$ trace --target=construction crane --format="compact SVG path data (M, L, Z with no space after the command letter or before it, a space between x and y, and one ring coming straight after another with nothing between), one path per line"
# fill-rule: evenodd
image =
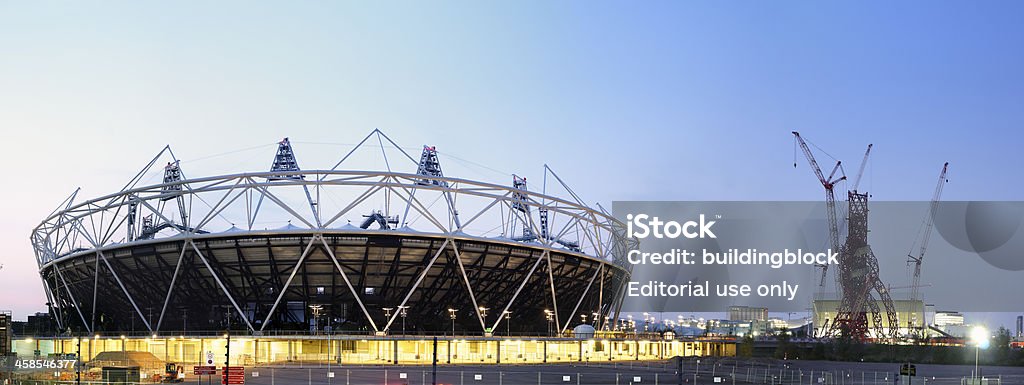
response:
M857 174L853 181L853 183L850 189L852 191L857 191L867 163L873 144L869 144L866 151L864 155Z
M829 244L834 253L840 251L839 233L834 192L834 187L837 183L846 179L845 174L836 178L836 173L841 170L841 161L837 161L830 174L826 177L816 161L809 147L798 131L792 131L796 142L798 143L806 158L808 163L825 190L827 220L829 228ZM824 288L828 265L820 265L822 272L821 280L819 285ZM794 160L794 168L798 165Z
M911 300L918 300L920 293L920 281L921 267L934 225L934 216L937 210L939 200L943 190L944 185L948 182L947 176L948 166L948 162L945 162L941 171L925 220L924 230L919 247L918 253L916 257L912 254L913 248L908 255L908 264L913 264L914 266L911 289Z

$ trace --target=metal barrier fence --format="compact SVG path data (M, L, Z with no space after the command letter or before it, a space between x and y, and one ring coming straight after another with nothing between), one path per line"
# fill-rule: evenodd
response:
M668 361L534 365L440 365L434 373L430 365L408 366L340 366L327 363L274 365L247 367L245 373L245 385L283 385L287 384L326 385L362 385L367 384L412 385L440 384L451 385L569 385L573 384L616 385L676 384L695 385L904 385L997 385L1024 384L1024 375L994 376L975 380L970 377L915 377L909 384L906 377L895 376L892 372L864 370L812 370L792 368L783 363L773 362L741 361L729 359L689 359L682 362L682 371L678 361ZM76 382L65 377L60 380L39 378L14 377L9 385L70 385ZM183 384L210 385L220 383L220 375L194 376L189 373L184 380ZM82 379L81 384L101 384L95 379ZM123 384L153 384L153 382L123 382Z

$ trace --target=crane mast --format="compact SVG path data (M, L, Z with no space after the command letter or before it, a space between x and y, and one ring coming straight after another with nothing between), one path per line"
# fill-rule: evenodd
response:
M948 162L946 162L941 170L935 190L930 203L929 210L925 218L925 223L924 230L917 256L908 253L908 263L913 263L914 267L911 291L911 300L918 300L920 295L920 278L922 262L930 239L934 224L934 216L937 210L939 201L945 184L948 181L946 177L948 169Z
M852 191L857 191L867 163L873 144L869 144L866 151L864 155L857 174L850 189Z
M792 131L794 137L813 171L825 190L826 204L826 212L829 229L829 245L834 252L840 250L839 235L839 228L837 218L834 189L835 184L846 179L845 174L837 178L834 176L841 168L841 161L837 161L830 174L826 177L819 166L806 142L797 131ZM821 264L822 272L821 280L819 286L824 287L828 266ZM796 167L795 161L793 166Z

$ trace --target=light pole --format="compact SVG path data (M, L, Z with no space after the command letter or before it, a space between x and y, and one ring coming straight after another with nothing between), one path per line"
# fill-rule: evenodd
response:
M452 329L452 335L454 339L455 333L455 329L456 313L456 309L450 308L448 310L450 316Z
M510 331L510 321L512 312L507 310L504 311L506 326L506 332L507 336L511 336Z
M545 317L545 318L547 322L547 332L548 336L551 336L552 332L553 311L552 313L552 311L548 309L544 309Z
M394 307L381 307L381 310L384 310L384 322L390 324L391 322L391 310L394 310ZM384 333L387 333L387 330L385 330ZM390 329L392 328L388 328L386 329Z
M313 315L313 333L315 336L318 332L318 318L323 307L322 305L318 305L314 304L309 306Z
M696 363L694 377L694 384L697 384L698 378L699 368L700 360L698 359L697 358Z
M486 328L487 316L487 311L490 309L483 306L479 306L478 309L480 313L482 319L485 326L485 331L484 329L485 336L488 332Z
M399 314L401 316L402 320L402 329L403 335L406 334L406 322L407 312L408 306L398 306Z
M231 314L229 308L225 307L226 329L224 337L226 341L225 344L225 370L230 367L230 348L231 318Z
M989 332L984 326L978 326L973 328L970 336L972 341L976 348L975 367L972 377L972 383L977 385L980 378L979 371L979 363L980 349L989 347Z

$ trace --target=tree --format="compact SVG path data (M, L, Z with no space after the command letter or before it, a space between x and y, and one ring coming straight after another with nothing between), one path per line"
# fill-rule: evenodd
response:
M791 343L790 334L786 328L779 328L775 334L776 338L777 346L774 356L778 359L788 359L791 355L796 356L796 349Z
M748 334L742 338L740 342L737 347L737 355L743 357L750 357L753 355L754 345L754 340L752 336Z
M1005 365L1013 363L1013 355L1010 347L1011 337L1010 331L1004 327L1001 326L997 331L995 337L991 342L991 347L992 351L991 356L993 363Z

